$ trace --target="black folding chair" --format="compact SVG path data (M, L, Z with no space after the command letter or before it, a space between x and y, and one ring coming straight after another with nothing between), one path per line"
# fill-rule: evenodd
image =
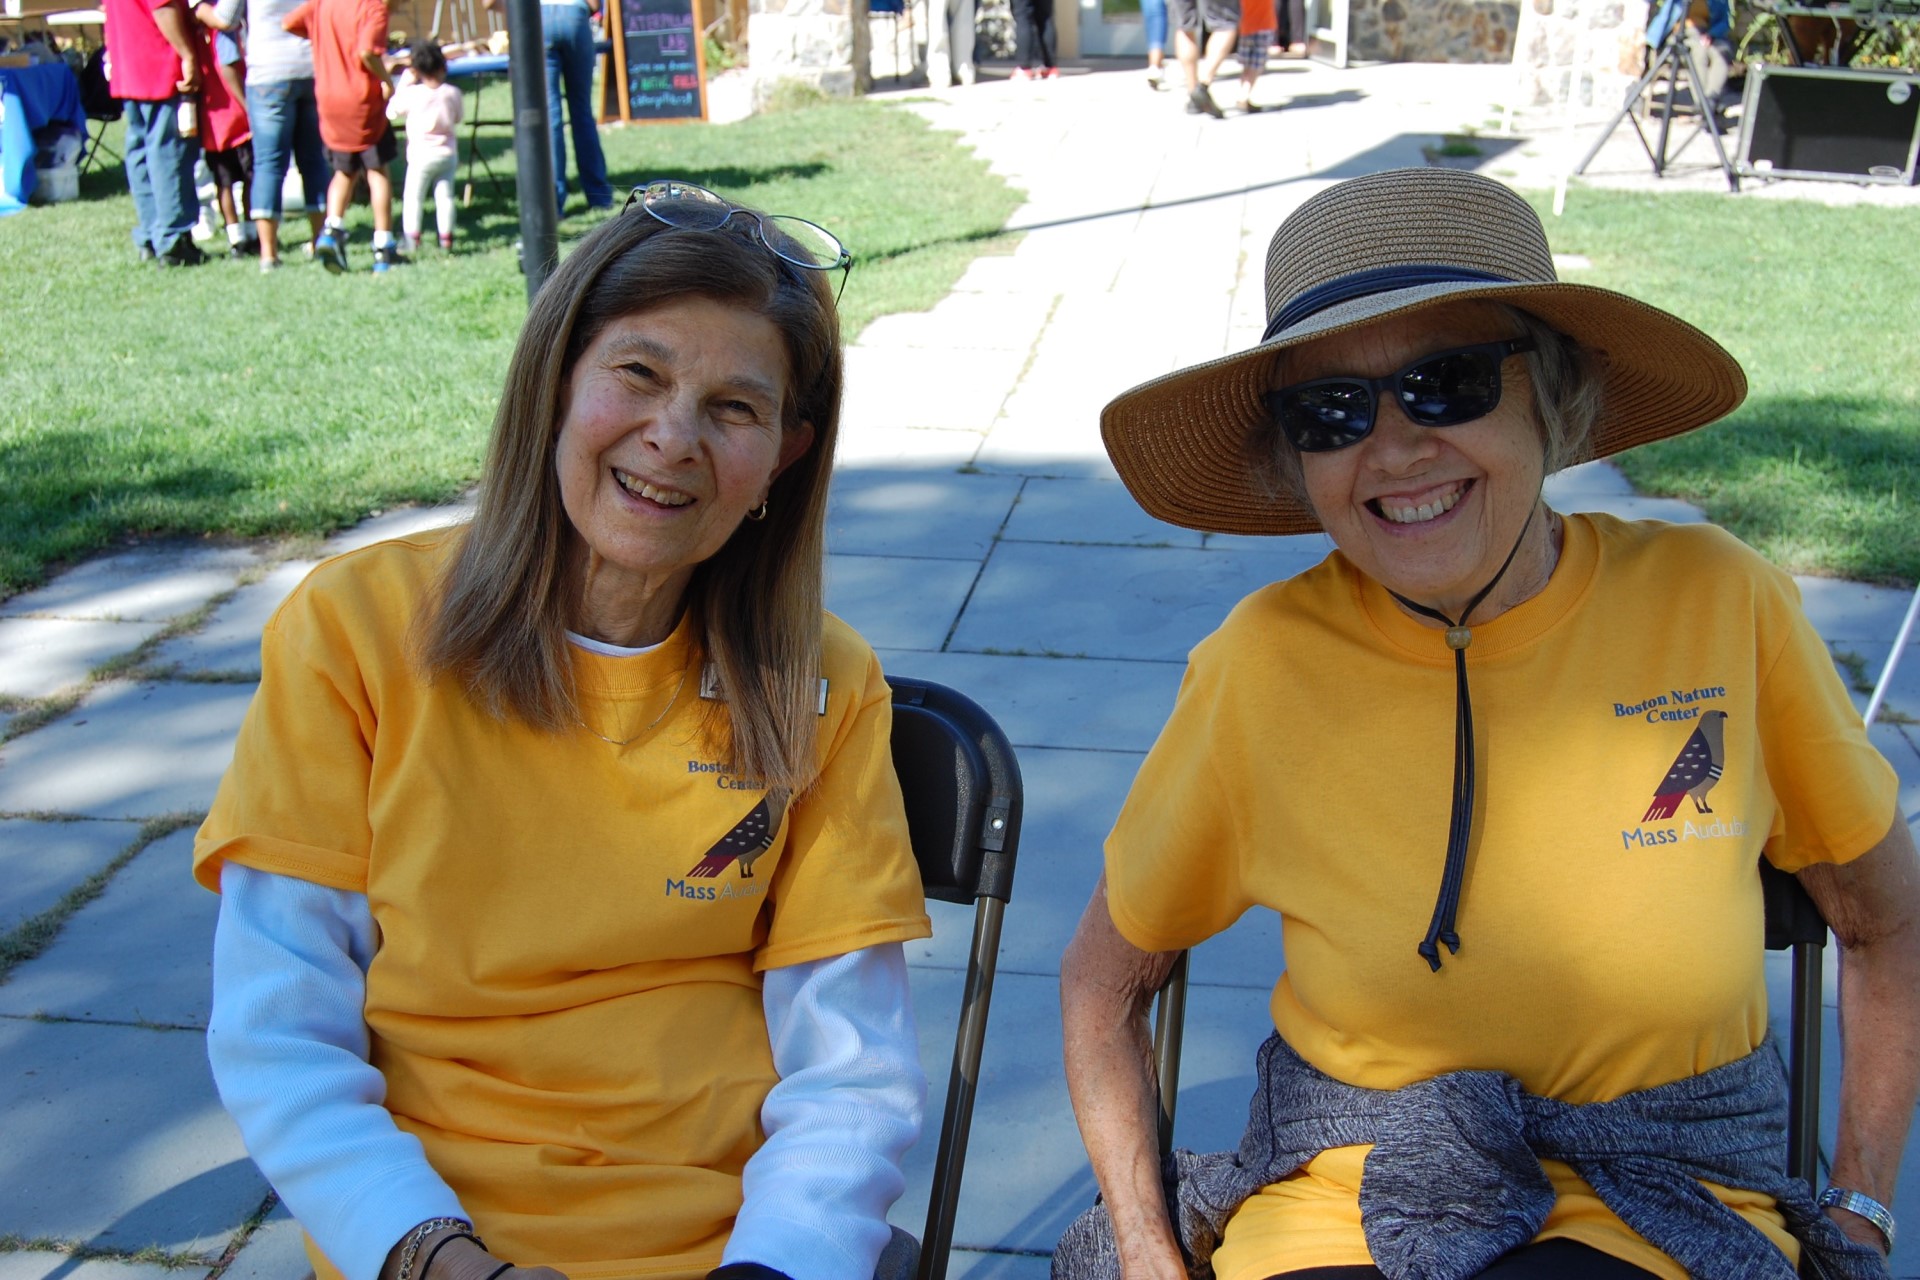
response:
M1765 910L1765 945L1768 950L1792 950L1792 980L1788 1064L1790 1078L1787 1171L1817 1193L1819 1186L1819 1091L1823 993L1822 978L1823 949L1828 935L1827 923L1795 877L1760 860ZM1154 1059L1158 1078L1160 1151L1163 1157L1171 1152L1187 987L1188 953L1182 952L1157 996L1154 1017Z
M111 94L105 67L105 51L104 46L89 55L78 78L82 107L88 122L87 134L78 166L81 172L91 171L103 149L118 162L122 161L121 155L105 143L104 136L110 124L123 118L123 104Z
M880 1280L945 1280L985 1034L1004 910L1011 895L1022 810L1022 788L1018 765L1009 742L992 718L973 701L942 684L890 676L893 709L892 756L905 798L911 841L927 897L975 906L974 927L926 1223L916 1260L909 1249L891 1246L882 1261ZM896 1232L895 1246L911 1242L905 1233Z

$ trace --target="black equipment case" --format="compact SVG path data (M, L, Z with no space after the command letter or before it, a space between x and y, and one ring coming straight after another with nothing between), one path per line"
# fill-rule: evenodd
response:
M1745 177L1825 179L1870 184L1913 184L1920 145L1920 73L1828 67L1794 67L1756 64L1749 67L1744 94L1740 146L1734 169Z

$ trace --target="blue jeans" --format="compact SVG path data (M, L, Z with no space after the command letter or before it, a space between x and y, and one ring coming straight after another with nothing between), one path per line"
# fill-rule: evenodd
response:
M612 203L612 191L598 132L592 89L596 55L588 11L578 4L542 4L541 9L546 59L546 77L557 210L564 210L566 195L566 129L562 114L562 82L565 78L566 121L570 123L580 184L589 207L605 207Z
M283 81L256 82L250 78L246 85L246 106L251 126L254 163L250 217L278 222L282 213L282 189L290 161L298 166L306 211L322 212L330 175L320 131L313 79L305 78Z
M199 204L193 174L200 150L197 138L182 138L177 127L178 97L158 102L128 100L124 103L126 123L124 161L138 222L131 236L136 247L146 245L157 255L165 254L178 238L189 235L199 218Z
M1146 46L1150 50L1165 50L1168 32L1168 21L1166 0L1139 0L1145 29Z
M1674 22L1686 14L1686 4L1655 3L1646 38L1648 46L1657 49L1662 45ZM1706 34L1710 39L1724 40L1730 37L1730 5L1728 0L1708 0L1709 19Z

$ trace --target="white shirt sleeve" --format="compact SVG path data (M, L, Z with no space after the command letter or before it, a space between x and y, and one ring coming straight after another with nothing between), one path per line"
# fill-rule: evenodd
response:
M222 1101L238 1123L251 1156L319 1247L349 1280L374 1280L395 1242L427 1217L466 1216L451 1188L432 1170L417 1139L399 1130L384 1107L384 1080L371 1065L364 1014L365 972L376 946L376 930L365 896L227 863L222 870L208 1054ZM899 1163L919 1134L925 1097L902 945L894 943L766 972L762 994L778 1081L761 1107L766 1141L743 1170L744 1203L722 1260L760 1262L799 1280L837 1280L870 1276L890 1235L885 1213L905 1187Z
M365 896L227 863L221 873L222 898L214 948L214 999L208 1034L209 1059L222 1101L236 1121L252 1158L317 1245L348 1280L375 1280L391 1249L411 1228L430 1217L467 1217L450 1187L433 1171L417 1138L400 1130L384 1106L384 1078L368 1063L369 1035L364 1019L365 975L376 946L376 928Z
M766 1142L748 1161L743 1174L744 1201L722 1262L758 1262L798 1280L862 1280L871 1276L891 1233L885 1213L905 1188L900 1161L919 1135L927 1085L921 1070L903 946L892 942L813 962L773 969L764 974L763 1001L778 1079L761 1108Z

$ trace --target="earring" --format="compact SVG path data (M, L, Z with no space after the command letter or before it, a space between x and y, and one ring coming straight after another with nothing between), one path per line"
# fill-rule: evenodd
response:
M747 512L746 519L758 522L767 518L769 508L767 500L764 499L758 507Z

